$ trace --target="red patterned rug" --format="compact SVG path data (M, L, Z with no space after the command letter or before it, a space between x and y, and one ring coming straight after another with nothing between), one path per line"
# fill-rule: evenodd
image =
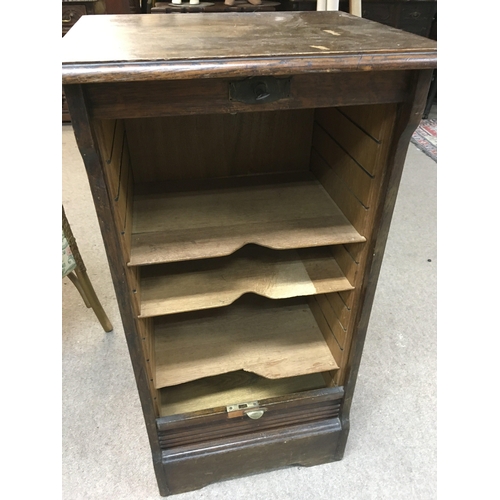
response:
M436 162L437 162L437 119L425 119L420 122L420 124L412 136L411 142L419 149Z

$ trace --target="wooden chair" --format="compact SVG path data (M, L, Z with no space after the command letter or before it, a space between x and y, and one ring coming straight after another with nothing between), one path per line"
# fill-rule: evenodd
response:
M63 207L62 210L62 277L67 276L75 286L80 294L87 308L92 308L103 328L107 332L113 331L113 327L99 301L88 276L75 239L73 235Z
M339 11L339 0L317 0L317 11ZM350 13L359 17L362 17L362 9L361 4L362 0L349 0L349 11Z

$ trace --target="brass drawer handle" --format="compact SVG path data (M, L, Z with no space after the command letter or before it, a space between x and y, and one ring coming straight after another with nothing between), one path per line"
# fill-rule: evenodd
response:
M253 401L249 402L239 403L227 406L226 409L229 419L240 417L244 417L246 415L250 418L254 420L261 418L266 410L266 408L260 408L258 401Z
M62 18L62 23L71 23L75 22L75 18L77 18L82 14L79 12L75 12L74 10L70 10L65 12L66 15L70 17L64 18Z
M263 415L265 411L264 409L261 409L257 410L253 410L245 412L246 415L250 418L255 420L260 419Z

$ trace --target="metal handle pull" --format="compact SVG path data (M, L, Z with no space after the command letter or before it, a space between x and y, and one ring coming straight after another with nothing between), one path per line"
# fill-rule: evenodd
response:
M69 23L73 22L73 18L75 17L75 13L70 11L69 14L69 18L67 19L62 19L62 23Z
M246 415L250 418L255 420L260 419L263 415L265 411L264 409L261 409L257 410L253 410L245 412Z
M246 415L250 418L255 420L261 418L266 410L266 408L260 408L258 401L239 403L227 406L226 409L229 418L240 418Z

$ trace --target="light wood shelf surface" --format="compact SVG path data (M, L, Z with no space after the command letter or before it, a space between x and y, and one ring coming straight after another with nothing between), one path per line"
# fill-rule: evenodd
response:
M329 349L322 333L305 299L300 298L284 301L273 301L254 296L247 296L231 306L212 310L158 318L155 324L156 388L180 384L205 377L217 375L242 369L270 379L274 379L335 370L338 366Z
M226 257L145 267L141 269L141 318L214 308L229 305L246 293L253 293L272 299L279 299L349 290L354 289L335 260L329 247L277 251L254 245L248 245L232 255Z
M291 172L284 174L262 175L219 179L188 183L171 183L167 190L162 186L142 186L135 194L130 266L227 256L250 242L275 249L284 249L361 242L366 239L357 232L313 175L308 172Z
M202 379L176 386L161 389L161 416L167 416L213 408L239 403L276 397L303 391L324 388L325 382L321 374L314 374L275 380L266 379L251 373L240 371Z

